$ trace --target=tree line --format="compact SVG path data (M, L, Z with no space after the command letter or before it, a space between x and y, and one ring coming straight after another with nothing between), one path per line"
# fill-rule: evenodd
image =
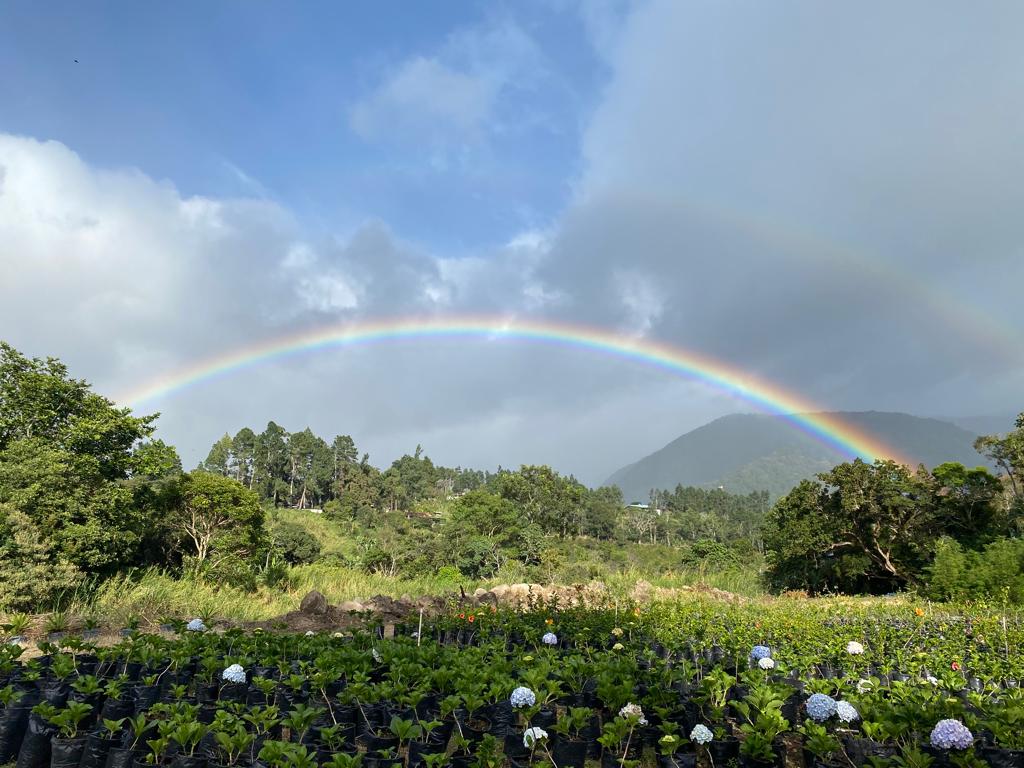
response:
M937 598L1000 597L1024 603L1024 543L1020 538L1024 524L1024 417L1022 413L1008 434L979 437L974 446L1002 471L998 477L983 466L969 468L959 463L944 463L930 471L922 466L915 470L889 461L845 463L800 484L777 502L768 514L763 529L768 584L778 589L802 589L810 592L883 593L912 588Z
M293 433L272 421L260 432L247 428L217 441L197 468L187 473L174 447L153 438L157 414L139 416L96 393L55 358L30 358L0 341L0 607L37 610L115 574L151 566L251 588L280 570L279 565L305 563L320 556L318 542L299 526L274 523L274 508L316 509L349 532L360 553L355 566L388 573L434 572L445 567L458 576L490 576L507 563L536 564L550 558L551 542L581 537L607 542L646 542L678 546L689 541L727 545L750 537L749 519L767 499L679 488L645 509L626 509L618 488L591 488L544 465L486 471L438 466L419 447L382 470L372 465L347 434L326 441L308 428Z

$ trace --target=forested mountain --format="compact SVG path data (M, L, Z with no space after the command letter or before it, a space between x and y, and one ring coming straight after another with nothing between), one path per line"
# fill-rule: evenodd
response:
M778 415L738 414L720 418L683 435L657 451L615 472L604 484L620 487L627 501L646 500L652 489L671 489L681 484L702 487L722 487L736 494L767 489L773 498L785 493L802 479L809 478L843 461L845 457L809 435L793 428L790 422ZM972 447L977 434L948 422L905 414L869 411L829 413L860 427L930 468L947 461L957 461L969 466L984 465L986 461Z

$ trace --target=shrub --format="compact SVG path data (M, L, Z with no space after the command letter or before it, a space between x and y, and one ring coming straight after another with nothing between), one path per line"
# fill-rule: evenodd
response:
M284 560L293 565L310 564L319 557L321 549L319 542L316 537L299 525L288 522L280 522L273 528L273 535L274 547Z
M950 538L943 538L937 544L935 558L927 570L928 579L921 591L928 596L940 600L987 599L1005 599L1014 604L1024 604L1024 540L1001 538L991 542L981 551L967 550Z
M63 595L73 591L83 578L83 574L64 558L53 554L49 542L25 514L8 505L0 505L0 603L6 610L23 611L37 611L57 604Z

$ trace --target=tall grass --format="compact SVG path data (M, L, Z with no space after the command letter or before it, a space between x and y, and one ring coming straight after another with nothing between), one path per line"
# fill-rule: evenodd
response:
M290 569L286 583L276 588L261 587L250 592L188 576L178 577L156 570L114 578L102 584L91 599L78 601L70 607L71 613L96 615L109 624L122 625L131 617L140 617L144 622L155 624L165 617L183 618L205 616L237 621L263 621L297 609L303 596L314 589L322 592L332 604L384 595L395 598L457 593L462 586L469 595L479 586L486 588L502 581L498 579L482 582L467 580L456 582L434 576L407 578L367 573L343 566L319 563ZM755 571L708 573L679 573L656 576L641 570L625 569L602 579L612 596L627 599L641 579L656 587L669 588L704 585L748 596L763 594Z
M191 576L176 577L157 570L149 570L139 574L114 578L104 583L90 600L72 606L73 613L92 613L113 624L124 623L130 617L137 616L150 623L156 623L164 617L212 616L237 621L258 621L272 618L297 609L303 596L314 589L323 593L332 604L380 595L393 597L435 595L457 591L457 584L436 577L404 578L365 573L341 566L316 564L291 568L286 584L279 588L260 587L254 592L248 592L225 585L214 584ZM466 589L470 591L477 585L467 583Z

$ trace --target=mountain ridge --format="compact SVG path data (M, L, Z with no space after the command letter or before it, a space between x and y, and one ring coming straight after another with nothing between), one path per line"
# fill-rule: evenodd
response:
M797 483L848 459L843 453L798 429L784 416L746 413L723 416L679 436L661 448L611 474L604 484L620 486L627 501L646 501L652 489L671 490L680 484L702 487L723 487L737 494L766 489L774 498L785 493ZM958 461L970 466L985 465L985 459L972 448L977 434L949 421L897 412L871 411L838 411L812 415L826 415L844 420L891 446L902 454L930 468L945 461Z

